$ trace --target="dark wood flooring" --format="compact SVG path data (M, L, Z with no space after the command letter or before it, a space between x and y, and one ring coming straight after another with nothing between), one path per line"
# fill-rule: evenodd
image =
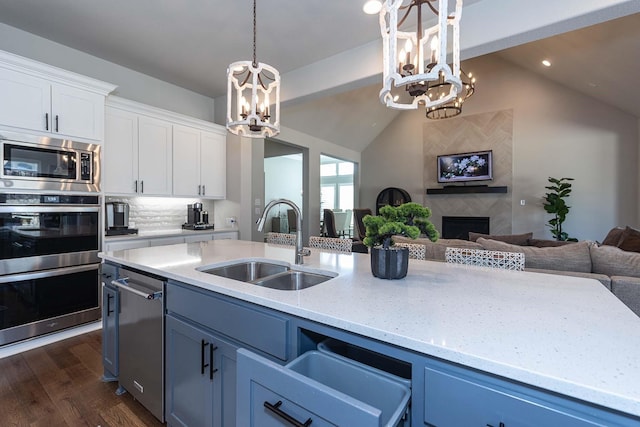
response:
M117 382L105 383L101 381L102 370L101 353L101 331L98 330L12 356L0 359L0 426L90 426L94 427L127 426L164 426L158 420L127 393L121 396L116 395Z

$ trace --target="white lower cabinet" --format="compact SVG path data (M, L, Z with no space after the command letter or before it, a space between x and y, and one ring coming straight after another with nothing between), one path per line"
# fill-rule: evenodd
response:
M109 242L104 242L104 251L108 252L112 251L116 251L129 249L133 249L145 247L149 247L149 240L141 240L138 239L134 240L121 241Z
M223 232L215 233L213 236L213 240L237 240L238 238L238 232L236 231L231 231L229 232Z

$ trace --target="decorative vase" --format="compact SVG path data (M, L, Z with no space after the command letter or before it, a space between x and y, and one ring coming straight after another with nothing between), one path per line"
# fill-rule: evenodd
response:
M409 248L391 248L371 247L371 268L372 274L376 277L384 279L403 279L407 274L408 268L409 252Z

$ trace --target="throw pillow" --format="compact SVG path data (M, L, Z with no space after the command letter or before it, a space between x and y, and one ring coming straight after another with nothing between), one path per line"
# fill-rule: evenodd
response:
M480 238L489 239L517 245L528 245L528 239L531 239L533 234L532 232L522 234L510 235L490 235L473 232L469 232L469 241L476 242Z
M615 227L609 231L605 238L602 242L602 245L617 246L617 245L620 240L620 238L625 229L621 227Z
M530 268L565 271L591 272L591 257L589 249L593 242L585 241L559 247L551 247L541 248L530 246L520 246L483 238L479 238L478 241L486 250L490 250L512 252L520 252L525 254L525 268Z
M613 246L594 246L591 247L591 255L593 266L593 272L610 276L623 276L640 277L640 254L633 252L628 252Z
M622 233L618 242L617 247L623 250L627 251L636 252L640 252L640 231L639 231L627 226Z
M563 246L569 244L576 243L574 242L566 241L562 241L542 239L528 239L528 246L533 246L541 248L544 247L554 247Z

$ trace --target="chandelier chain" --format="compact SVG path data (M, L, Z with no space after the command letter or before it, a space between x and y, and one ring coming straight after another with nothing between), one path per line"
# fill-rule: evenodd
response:
M256 45L256 0L254 0L253 3L253 67L257 67Z

